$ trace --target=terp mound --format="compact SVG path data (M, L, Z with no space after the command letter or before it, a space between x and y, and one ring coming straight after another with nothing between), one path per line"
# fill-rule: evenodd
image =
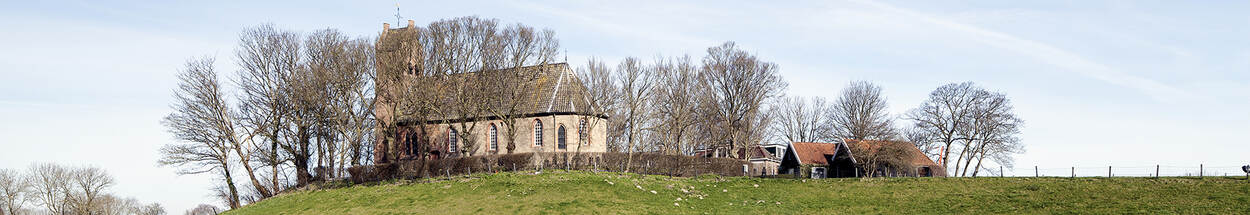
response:
M1085 213L1108 214L1134 213L1231 214L1250 212L1250 183L1239 177L1172 178L920 178L829 179L815 180L701 177L697 178L675 178L613 173L567 172L547 172L542 174L522 173L481 174L438 181L397 181L332 189L287 193L225 214L384 214L561 213L576 214L599 213L657 214L830 213L862 214L867 213L928 214L935 213Z

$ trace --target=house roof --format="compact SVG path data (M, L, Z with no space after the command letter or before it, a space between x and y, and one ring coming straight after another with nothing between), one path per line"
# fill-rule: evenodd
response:
M904 144L909 147L904 147L908 150L910 155L909 162L914 166L920 166L939 167L938 165L911 143L899 141L888 141L866 140L860 140L847 139L843 140L849 145L866 145L870 148L874 148L879 147L885 143L890 143L888 142Z
M842 144L832 143L799 142L795 142L790 145L793 147L792 153L796 155L800 164L809 164L828 165L828 159L825 158L826 155L831 156L836 156L839 148L838 147Z
M529 66L513 69L505 69L474 72L453 74L451 78L465 78L490 73L497 73L516 72L516 70L527 70L526 72L533 72L534 76L527 79L530 93L524 96L523 100L519 102L515 115L519 117L552 115L561 114L595 115L591 108L591 102L585 87L581 83L566 63L553 63L548 64ZM452 112L449 116L435 117L429 121L434 122L493 119L492 115L479 116L466 118ZM501 109L506 109L503 98L491 95L484 102L489 106Z

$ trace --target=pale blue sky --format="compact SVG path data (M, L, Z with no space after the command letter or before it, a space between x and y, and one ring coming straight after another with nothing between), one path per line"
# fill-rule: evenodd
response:
M571 63L581 65L589 55L613 62L630 55L652 60L656 54L702 56L705 48L728 40L780 65L791 95L831 97L851 80L870 80L883 86L895 114L917 106L933 88L948 82L974 81L986 88L1007 93L1027 123L1022 135L1027 152L1016 157L1018 168L1008 174L1029 175L1034 164L1064 175L1070 166L1089 167L1090 176L1100 174L1107 165L1130 166L1239 166L1249 163L1250 142L1244 136L1250 133L1250 12L1250 1L1160 2L1134 1L803 1L684 2L648 1L552 2L400 1L402 15L422 25L436 19L476 15L556 30ZM162 203L175 214L201 203L218 203L209 196L209 176L176 176L173 169L157 167L158 147L173 141L158 121L169 112L176 72L185 60L194 56L215 56L223 74L235 70L231 57L240 29L266 22L305 32L330 26L360 36L375 36L385 22L395 23L395 1L322 2L318 1L259 3L251 1L152 2L70 1L2 1L0 7L0 90L0 168L24 168L34 161L101 166L117 176L116 194ZM1130 169L1122 174L1146 174L1146 169ZM1216 174L1237 170L1215 169Z

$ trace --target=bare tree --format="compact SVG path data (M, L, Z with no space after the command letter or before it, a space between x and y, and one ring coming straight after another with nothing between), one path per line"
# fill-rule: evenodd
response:
M48 163L39 163L37 164L32 164L28 172L32 190L33 198L39 206L41 206L49 212L55 214L66 214L71 212L69 201L72 192L70 183L71 171L61 166Z
M221 209L213 205L207 204L201 204L196 207L190 210L186 211L185 215L215 215L220 213Z
M138 201L132 198L125 199L112 195L103 195L97 200L98 204L95 209L97 213L95 214L110 215L117 215L130 214L131 210L138 204Z
M248 138L242 139L246 144L240 143L241 147L236 147L235 151L248 174L255 191L262 199L273 195L281 189L279 177L281 165L289 158L281 155L281 146L292 145L283 135L289 136L286 127L291 121L285 116L292 112L288 95L290 91L289 84L300 69L300 46L298 34L280 29L271 24L265 24L244 30L240 35L235 57L239 67L237 83L240 89L239 94L241 127L248 128L258 139ZM257 179L255 170L251 165L253 157L263 165L269 167L270 176L267 183L262 183Z
M1023 150L1020 140L1015 135L1019 134L1019 128L1023 122L1014 113L1009 99L1003 93L992 93L986 92L987 98L976 104L969 125L961 134L970 137L970 141L966 141L964 147L969 152L959 175L967 176L969 169L973 169L972 175L976 176L982 166L982 162L987 156L994 157L998 164L1005 166L1012 166L1010 156ZM971 165L975 162L975 166Z
M0 169L0 208L0 214L17 214L21 212L26 201L31 198L31 186L26 177L17 171L9 169Z
M615 116L619 110L620 100L619 91L615 77L612 73L612 69L598 59L592 58L587 63L586 67L579 70L577 79L585 89L584 99L590 104L591 112L590 116L582 116L580 120L586 121L588 129L600 126L607 126L607 135L604 141L609 151L621 151L622 146L620 138L624 133L621 127L613 126L612 120L606 120L597 116ZM590 140L582 139L582 144ZM580 145L578 149L580 152Z
M766 130L767 124L762 124L766 119L761 118L765 101L779 96L788 85L778 74L778 69L776 64L762 60L751 54L737 48L733 42L727 42L719 46L708 49L708 55L703 58L700 86L708 90L707 100L701 103L701 110L708 121L702 128L703 132L716 135L707 141L717 144L728 146L730 152L759 143L761 139L753 139ZM728 153L735 158L737 153Z
M966 176L969 169L980 169L982 160L988 157L1004 166L1011 164L1011 156L1024 150L1017 137L1022 120L1014 115L1009 101L1004 94L989 92L970 82L946 84L932 92L929 98L919 107L909 112L907 118L915 122L915 127L930 136L941 148L938 155L943 166L954 175ZM956 157L952 160L952 152L957 152ZM953 166L949 161L955 161ZM974 176L977 170L973 170ZM975 161L976 166L972 166Z
M893 124L893 118L888 112L886 99L881 93L881 88L869 82L863 81L852 82L848 87L843 89L840 95L832 104L828 117L833 124L834 132L839 138L846 138L858 140L886 140L892 138L896 135Z
M833 141L836 137L832 134L834 125L827 117L826 112L832 107L821 97L816 97L809 99L801 97L789 97L778 100L770 110L774 119L771 129L780 143L807 142L824 142Z
M180 82L175 94L174 112L167 116L162 122L181 143L165 145L161 150L162 156L159 163L165 166L174 166L180 168L178 174L198 174L215 172L224 179L224 186L228 188L226 200L232 208L239 208L239 195L234 183L230 168L233 132L229 119L230 111L213 66L213 58L189 60L179 75ZM59 212L62 208L55 206L47 206L50 211Z
M71 202L71 208L74 208L75 213L82 214L93 214L98 211L101 206L98 200L105 195L104 191L115 184L114 179L102 169L94 167L73 168L70 173L70 182L73 186Z
M626 151L632 154L639 147L638 143L645 134L642 134L649 124L651 107L649 106L650 98L653 89L654 77L652 68L648 68L635 58L625 58L618 66L615 75L621 90L620 94L622 107L621 122L625 124L626 128L624 136L627 144ZM628 172L628 167L632 166L633 156L629 156L625 171Z
M543 65L553 62L560 44L553 31L548 29L538 31L531 27L520 24L515 24L504 29L498 41L502 48L498 54L502 56L499 71L485 74L484 82L494 89L483 92L489 92L490 102L487 106L487 111L489 115L501 120L505 128L504 135L507 140L506 149L509 154L516 148L516 137L518 129L518 120L523 112L532 107L525 107L534 97L533 91L538 87L533 80L543 71L536 69L523 69L528 65Z
M909 126L902 130L901 135L902 140L911 143L924 154L932 159L937 158L937 154L940 153L938 144L934 138L933 134L914 126Z
M158 203L150 203L152 204L140 205L137 206L133 209L132 214L139 215L163 215L167 214L167 213L164 207Z
M703 97L697 84L690 84L697 82L700 70L692 61L688 55L671 60L660 59L654 66L656 86L652 104L657 116L657 133L660 137L662 152L669 154L682 154L689 155L695 152L693 136L697 107Z

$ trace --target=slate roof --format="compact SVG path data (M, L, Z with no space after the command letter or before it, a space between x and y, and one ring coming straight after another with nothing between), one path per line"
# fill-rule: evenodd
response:
M530 95L518 105L517 117L522 117L552 115L594 115L586 88L578 81L578 77L569 67L567 63L551 63L553 64L536 65L517 68L529 72L535 72L535 76L528 80L532 86ZM493 119L493 115L484 115L461 120L459 116L448 116L444 118L437 118L430 121L439 121L448 120L452 121L467 120L486 120ZM480 75L482 73L507 72L514 72L516 69L504 69L456 74L452 76ZM506 103L496 100L486 100L486 104L501 107Z

